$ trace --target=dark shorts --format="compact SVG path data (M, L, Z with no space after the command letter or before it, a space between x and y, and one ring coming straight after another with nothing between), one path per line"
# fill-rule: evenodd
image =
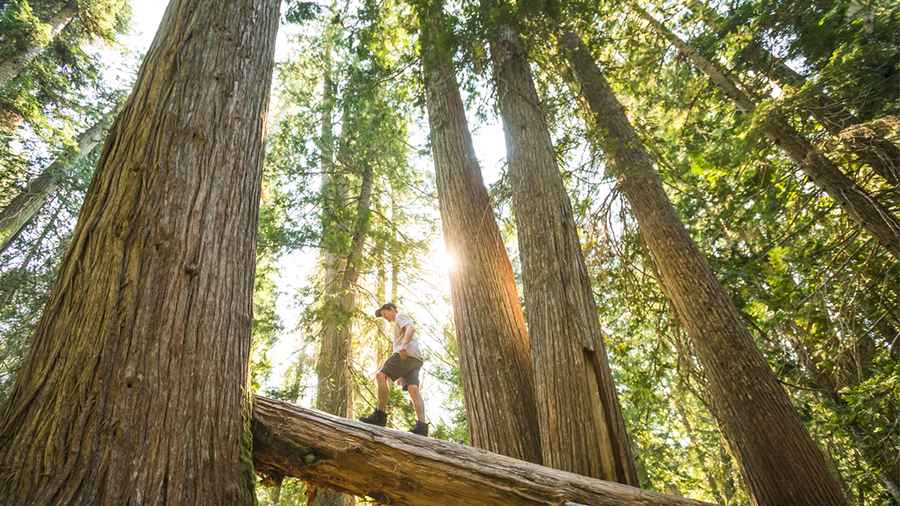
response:
M381 372L390 377L392 381L402 377L404 381L403 389L406 390L408 385L419 385L419 372L422 365L423 361L417 358L409 357L403 360L398 353L393 353L385 362L381 368Z

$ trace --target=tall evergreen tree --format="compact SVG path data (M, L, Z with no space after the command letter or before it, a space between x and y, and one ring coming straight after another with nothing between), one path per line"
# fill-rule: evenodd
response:
M144 64L136 88L113 127L80 216L71 247L34 338L29 355L0 417L0 465L5 471L0 487L0 501L10 504L121 504L130 502L165 503L251 504L253 487L249 442L249 399L246 390L262 145L280 6L276 0L243 0L229 3L173 0Z
M523 271L526 319L528 323L534 368L538 419L540 424L543 461L545 465L590 476L636 485L637 481L632 455L607 356L571 204L559 168L540 100L536 91L524 46L515 26L510 8L503 3L486 0L481 5L494 25L490 47L499 108L506 138L513 206Z
M781 59L776 57L754 37L740 53L755 72L768 76L784 88L790 88L805 95L800 101L803 108L815 117L828 132L835 136L850 137L848 144L851 151L855 153L860 160L868 165L887 182L893 185L900 184L900 149L889 140L879 135L848 136L846 130L861 124L861 119L844 104L834 99L818 84L809 82L806 77L797 72ZM698 14L705 23L718 33L725 32L727 21L702 0L688 0L688 6Z
M849 216L872 235L880 245L892 254L894 258L900 260L900 218L866 190L843 173L840 167L823 154L791 126L786 118L777 110L763 111L760 128L767 137L793 159L809 178L835 200ZM703 72L707 74L712 82L745 113L752 113L758 109L753 99L736 84L719 65L706 58L639 6L632 4L633 8L650 23L654 30L674 45Z
M780 384L756 346L740 315L688 233L667 197L652 161L627 118L624 110L588 51L576 34L569 32L561 38L600 134L599 140L609 158L610 166L639 223L641 235L659 272L663 289L691 338L708 378L715 414L719 418L756 503L763 505L847 505L837 478L831 474L821 452L812 441Z
M415 4L420 23L420 44L427 105L443 229L447 247L457 257L458 267L450 274L454 319L460 354L460 368L471 439L474 446L531 462L541 463L539 428L535 414L534 381L529 340L510 262L497 225L474 151L452 60L454 44L441 0L423 0Z

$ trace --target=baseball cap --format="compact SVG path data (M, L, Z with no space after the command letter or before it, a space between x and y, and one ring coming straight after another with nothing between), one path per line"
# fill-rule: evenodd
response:
M397 307L392 303L389 302L384 304L374 312L376 317L381 317L382 315L382 311L388 309L395 311L397 311Z

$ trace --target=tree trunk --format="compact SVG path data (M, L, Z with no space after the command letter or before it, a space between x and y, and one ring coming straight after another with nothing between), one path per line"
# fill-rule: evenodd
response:
M863 188L857 185L843 173L837 165L818 151L776 111L769 111L759 127L767 137L793 159L814 183L836 201L852 220L864 228L896 259L900 259L900 220L888 209L882 205ZM720 66L700 55L698 51L692 48L645 11L632 3L632 7L651 23L655 31L673 44L703 72L707 74L712 82L744 112L751 113L755 111L756 105L747 93L742 91Z
M28 183L24 191L13 199L0 213L0 254L4 253L19 232L43 206L62 180L66 179L70 168L91 152L102 140L108 127L120 109L116 107L105 115L96 123L77 138L78 146L75 151L61 156L47 167L42 173Z
M316 403L319 408L350 419L353 413L352 343L352 325L356 304L355 286L357 282L364 244L369 228L373 173L371 166L366 165L362 177L360 195L357 204L357 212L350 252L343 262L344 268L335 287L337 293L325 295L337 303L336 307L328 308L331 314L327 317L336 319L332 334L323 336L317 362L318 386ZM353 497L326 490L316 495L316 504L321 506L332 505L353 505L355 501Z
M678 497L672 497L545 467L474 448L356 422L262 397L255 397L253 416L253 445L256 468L259 473L296 477L316 486L333 488L362 497L367 496L382 504L445 506L473 505L486 506L650 506L699 506L705 503Z
M134 90L110 132L57 281L12 392L0 415L0 504L56 505L69 504L252 504L254 496L247 383L257 222L264 133L279 18L278 0L240 0L224 3L211 0L172 0L144 63Z
M522 261L526 311L535 375L537 414L540 426L543 465L590 476L636 485L637 479L629 442L614 385L570 202L556 160L555 153L520 37L511 25L500 25L496 38L490 42L499 106L504 125L520 254Z
M861 123L861 120L841 103L833 99L818 85L808 84L806 78L775 56L754 39L741 51L755 71L768 77L783 87L791 87L799 89L809 86L803 93L808 96L802 100L803 107L818 120L827 131L834 136L844 139L842 134L845 130ZM869 165L875 172L892 185L900 184L900 149L891 141L880 136L862 137L858 142L847 142L847 147L863 162ZM702 0L689 0L689 7L700 15L704 22L717 31L722 31L725 20Z
M316 407L323 411L347 418L352 417L353 384L350 366L352 361L352 342L350 334L351 314L355 300L353 294L345 291L341 267L342 251L341 244L325 236L322 246L322 254L324 271L322 325L322 333L316 362L317 384ZM335 147L333 114L336 98L335 84L333 77L332 48L335 33L335 24L329 23L324 32L324 87L321 136L320 141L322 181L322 198L325 215L323 227L327 234L336 219L335 215L344 204L344 197L346 180L335 173L334 155ZM355 502L354 497L323 489L316 497L314 502L316 506L352 506Z
M458 266L450 275L455 328L460 350L460 367L466 411L473 446L537 464L541 461L539 427L535 416L534 381L528 336L511 265L496 222L474 150L452 62L452 46L444 29L447 25L440 0L427 1L427 5L417 5L421 24L422 50L426 96L443 230L447 248L457 256Z
M755 503L762 505L846 505L839 483L829 472L822 454L813 442L742 321L741 317L677 215L663 188L652 162L602 73L577 35L567 32L562 42L600 132L598 140L609 158L610 169L617 178L619 188L625 195L639 224L641 235L660 274L663 290L673 305L693 343L708 379L715 412L737 457Z
M28 64L43 52L46 47L61 33L78 14L78 8L75 0L70 0L64 7L46 22L46 31L39 36L32 39L23 48L19 49L0 63L0 89L4 88L8 83L20 75Z

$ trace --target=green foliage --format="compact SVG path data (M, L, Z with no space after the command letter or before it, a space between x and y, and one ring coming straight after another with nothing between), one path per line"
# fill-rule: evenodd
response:
M472 119L494 117L487 39L500 21L515 21L525 36L544 110L573 201L621 403L637 458L642 487L731 505L748 504L750 499L712 411L704 373L667 299L614 177L606 172L605 155L593 142L597 126L587 121L569 70L554 46L560 26L581 30L654 159L676 210L753 331L754 337L809 429L861 504L892 504L880 478L900 447L897 406L900 401L900 289L900 265L878 247L759 133L759 124L771 110L787 115L795 128L839 162L849 175L896 211L900 194L842 152L808 110L813 92L825 91L865 122L899 114L900 15L890 2L747 0L709 4L722 19L715 27L681 2L641 2L710 58L723 64L761 104L756 114L741 114L707 79L621 3L582 1L468 2L452 3L441 42L453 52ZM285 12L288 23L303 23L292 40L290 59L277 67L274 120L269 134L260 214L250 379L253 389L281 399L309 403L314 392L313 351L325 321L342 320L354 328L355 412L370 411L376 398L370 376L387 337L367 313L376 300L419 297L407 288L426 276L422 259L435 235L436 197L419 145L424 143L423 96L416 49L418 25L408 3L363 0L329 7L291 0ZM15 131L0 131L0 201L7 199L67 144L98 108L101 65L83 48L90 39L114 40L127 18L126 4L118 0L80 1L79 20L0 94L0 118L20 117L24 124ZM86 164L0 261L0 399L4 395L47 296L93 164ZM298 293L282 294L281 284L291 262L325 253L344 259L349 253L363 169L373 169L375 186L359 281L353 290L358 310L339 315L328 303L324 268L314 268ZM456 341L449 324L427 366L444 401L442 421L432 426L436 438L469 443ZM7 54L42 36L45 20L59 2L17 0L0 13L0 54ZM808 79L804 87L776 86L747 58L754 43L771 50ZM508 205L510 187L502 177L491 193L515 264L515 234ZM392 426L405 430L415 419L404 391L392 389ZM279 504L304 504L305 485L285 480ZM287 371L278 371L277 343L285 339L298 340ZM279 303L293 295L299 321L289 326ZM322 126L328 110L334 123L332 160ZM272 504L271 490L258 486L260 504ZM387 290L392 271L398 272L398 287ZM26 146L19 154L8 148L15 142ZM326 74L333 84L326 94Z

